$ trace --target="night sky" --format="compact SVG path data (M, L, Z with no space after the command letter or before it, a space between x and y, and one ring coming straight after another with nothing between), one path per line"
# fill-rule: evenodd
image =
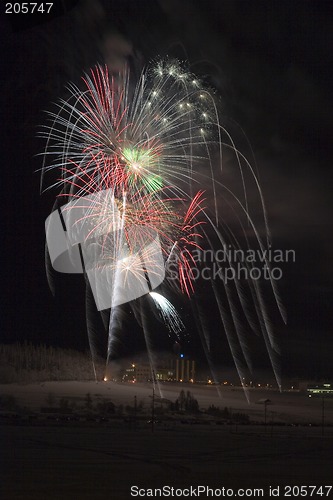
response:
M97 62L105 62L112 68L120 67L126 60L138 74L145 63L160 55L188 59L191 69L219 92L226 121L232 129L242 128L251 144L259 171L267 207L274 248L296 250L296 262L286 265L279 287L288 315L287 328L277 319L276 328L282 347L282 364L286 375L332 378L333 354L332 320L333 278L332 183L332 157L333 19L330 1L304 1L164 0L115 0L67 1L59 2L48 22L45 16L25 17L1 13L1 90L2 130L1 165L2 210L1 227L2 240L1 335L4 342L28 341L82 349L87 347L82 276L61 276L55 298L49 290L44 265L44 222L52 207L55 193L39 194L39 170L42 158L36 156L43 148L43 141L36 138L38 127L46 121L42 110L51 109L51 103L66 95L65 85L69 81L78 82L82 73ZM124 338L132 351L141 343L127 331ZM261 367L261 353L255 355L257 366ZM232 360L226 355L224 361L231 366Z

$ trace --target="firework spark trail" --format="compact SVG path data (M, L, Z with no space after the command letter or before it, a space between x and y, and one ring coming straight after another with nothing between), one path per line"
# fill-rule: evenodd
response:
M232 322L229 315L223 305L218 291L216 286L213 280L211 280L211 284L214 291L215 298L218 305L219 310L224 329L232 356L237 370L240 381L246 396L248 402L250 401L247 387L244 383L245 375L246 375L243 369L241 355L240 356L239 345L235 339L233 333L233 327Z
M138 282L141 291L127 300L140 297L142 326L152 367L154 362L147 319L147 297L151 298L168 328L176 334L183 328L182 322L173 306L166 298L152 290L158 286L158 276L163 276L169 265L175 263L177 271L177 284L181 292L189 297L195 293L194 269L198 266L192 252L215 247L211 239L211 232L223 248L228 238L237 248L242 245L220 211L221 199L229 206L248 248L250 230L261 252L266 248L250 213L246 182L248 175L253 182L260 204L267 246L270 238L265 204L258 178L248 159L238 149L231 135L222 124L215 95L179 62L164 60L147 67L133 87L128 69L110 76L106 67L97 66L83 77L84 90L73 84L68 85L69 98L59 102L57 111L48 114L52 125L44 126L41 135L46 141L40 186L44 186L46 174L56 171L59 177L47 187L61 189L57 199L67 203L58 213L66 219L68 235L85 226L84 238L81 242L84 258L90 261L86 271L89 281L95 274L94 286L105 273L103 286L108 289L107 300L97 309L110 308L107 362L114 356L119 336L119 303L124 302L123 296ZM261 331L275 375L279 379L275 352L277 348L270 318L259 283L249 281L247 288L236 277L234 281L235 298L226 284L220 287L212 281L212 288L235 364L242 382L244 373L240 360L242 356L251 369L251 358L248 351L246 328L239 314L239 309L254 332ZM236 165L235 176L241 185L241 194L237 194L222 181L224 149L233 153ZM198 302L193 309L199 320L198 330L210 365L210 337L201 306ZM271 288L283 321L285 313L274 279L270 278ZM227 308L222 302L220 290L224 290ZM203 205L211 195L212 201L209 208ZM94 330L87 317L88 333ZM252 299L252 307L248 306L247 295ZM233 270L233 264L228 257L228 265ZM212 206L214 215L210 216L208 211ZM269 270L269 262L265 256L265 265Z
M237 197L225 186L221 185L232 197L236 200L239 207L245 214L247 220L253 231L253 235L254 235L264 258L265 264L269 269L270 266L268 260L265 253L265 245L264 245L256 227L250 215ZM270 276L269 280L273 291L274 297L280 312L281 316L285 323L287 320L285 311L275 285L274 280ZM219 239L223 247L225 242L220 232L216 226L212 222L207 213L205 213L206 218L210 221L211 225ZM270 342L273 344L273 335ZM241 225L243 231L245 235L244 229Z
M151 369L152 375L152 379L154 390L156 383L158 388L160 398L163 398L163 394L161 385L159 380L155 376L156 372L157 364L156 358L153 347L152 340L152 335L149 326L147 316L147 304L145 300L140 299L140 308L141 322L147 349L148 357Z
M149 295L153 300L156 306L160 312L163 319L165 323L168 327L170 331L176 334L176 335L180 333L185 327L181 319L174 306L163 296L158 293L154 292L150 292Z
M237 275L233 281L237 290L237 295L246 318L253 331L261 331L278 386L281 390L281 376L277 357L278 351L272 326L265 302L262 293L260 285L257 280L248 280L248 284L252 300L252 306L255 310L259 325L254 324L248 312L248 307L245 301ZM243 355L250 370L252 364L249 355L244 325L240 322L237 315L234 301L230 294L229 285L225 283L224 288L230 309L231 319L222 306L215 284L213 287L214 292L220 312L220 315L234 360L238 372L242 382L243 378L241 365L239 361L239 355L236 354L237 350L235 346L236 345L230 333L230 324L236 331L238 339ZM253 226L254 232L256 235L261 249L264 249L258 234L249 215L248 216L249 221ZM226 243L223 237L216 227L214 227L216 233L223 247ZM275 287L272 286L274 297L278 305L281 303ZM228 258L228 265L233 269L233 264ZM247 269L252 263L245 263ZM221 270L219 262L215 262L220 270ZM282 316L284 320L286 316Z
M112 307L112 304L116 302L116 295L118 292L120 277L119 275L120 271L118 267L117 267L114 274L114 280L110 283L111 289L111 299L110 308L111 310L110 315L108 337L107 355L106 364L106 370L114 350L114 344L118 339L115 332L116 331L115 327L116 317L120 311L120 307ZM122 219L121 224L121 235L118 242L113 246L114 250L114 259L116 259L119 254L119 248L123 245L124 231L124 218L125 210L124 210ZM126 197L124 194L123 199L125 205Z
M116 306L111 308L108 327L108 342L107 349L106 366L106 370L109 365L113 355L117 352L116 348L120 340L118 333L120 329L119 327L121 322L120 315L121 317L121 310L120 306Z
M197 319L197 325L199 334L201 341L205 354L215 385L218 396L221 397L221 393L214 363L213 363L211 354L210 345L210 340L209 329L206 324L206 316L203 311L199 303L194 296L192 302L191 300L191 305L194 317Z
M92 294L88 280L87 279L86 288L86 318L87 330L89 345L95 381L97 382L98 378L97 376L96 367L97 355L95 343L96 333L96 328L94 323L91 319L90 308L94 307Z

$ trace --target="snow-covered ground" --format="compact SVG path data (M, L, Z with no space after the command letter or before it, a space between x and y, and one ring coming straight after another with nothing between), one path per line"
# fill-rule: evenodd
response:
M258 488L264 491L263 499L269 498L269 487L324 485L332 484L333 459L332 454L333 437L321 438L318 428L294 427L275 428L273 433L265 432L262 426L240 426L237 432L229 426L179 426L172 429L161 426L152 431L149 425L134 428L124 424L121 428L110 425L77 426L73 424L68 426L52 426L48 425L18 426L6 425L0 426L1 452L3 463L0 469L0 487L3 499L46 500L93 500L97 499L131 500L130 487L136 485L145 488L161 488L165 485L181 488L204 485L214 488Z
M233 411L248 413L252 420L263 420L264 414L264 405L260 400L268 399L272 402L267 405L267 419L276 421L322 424L322 398L309 398L306 393L294 392L280 392L273 390L257 389L250 389L248 393L249 403L243 390L239 388L210 386L193 384L178 384L162 383L155 391L157 403L160 396L174 402L183 388L185 392L189 390L198 401L200 408L206 408L212 404L221 408L227 407ZM44 382L46 383L24 385L14 384L0 385L0 395L14 395L19 405L28 407L32 410L38 410L43 406L48 406L47 402L50 394L52 394L56 402L62 398L82 400L89 393L93 401L100 396L111 400L114 404L133 405L135 395L138 403L142 402L147 407L151 406L152 384L101 382ZM326 398L324 404L324 417L326 423L333 424L333 398Z
M11 421L2 420L0 427L0 442L2 461L0 469L0 483L1 497L5 499L44 500L98 499L131 500L131 486L154 489L163 487L188 488L202 485L212 488L231 488L237 493L239 488L247 489L256 488L263 492L261 498L270 498L269 489L280 487L280 497L286 492L285 485L316 486L332 484L333 456L333 427L312 426L283 426L241 425L221 426L214 423L203 425L185 425L178 421L166 421L155 425L154 433L146 418L135 424L118 419L105 422L19 421L13 426ZM241 389L222 387L220 397L215 386L163 384L161 388L163 397L173 401L177 398L181 389L188 390L198 399L201 409L212 405L250 414L252 420L263 421L264 405L256 402L262 399L270 399L272 404L266 407L268 420L320 424L322 416L322 399L308 398L305 394L256 389L249 392L250 404ZM116 404L133 405L135 396L149 408L151 404L152 384L131 384L80 382L50 382L41 384L0 386L0 395L14 395L18 404L36 410L46 405L51 392L56 403L63 397L81 403L88 392L96 403L99 397L108 398ZM328 398L325 402L325 422L332 422L333 400ZM147 494L136 498L160 497Z

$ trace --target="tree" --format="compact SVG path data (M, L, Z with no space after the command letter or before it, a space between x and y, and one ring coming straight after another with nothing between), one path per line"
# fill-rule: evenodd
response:
M61 397L59 405L60 407L63 412L69 412L69 400L67 398L63 397Z
M85 399L85 405L86 409L91 410L92 410L93 407L92 400L90 393L87 393Z
M50 392L49 392L47 396L46 401L49 407L53 407L55 403L55 397L54 393Z
M180 411L184 411L185 410L186 398L184 390L182 390L177 400L178 402Z
M185 405L185 410L190 413L198 413L199 411L199 406L198 402L192 395L190 391L187 391Z
M189 390L186 394L185 394L184 390L182 390L174 405L174 409L176 412L178 407L180 411L185 411L189 413L198 413L199 411L199 406L198 402L193 396Z

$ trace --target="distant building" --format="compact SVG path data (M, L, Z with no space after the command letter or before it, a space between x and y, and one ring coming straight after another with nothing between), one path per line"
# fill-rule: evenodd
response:
M180 355L180 357L176 359L175 366L175 376L174 380L181 382L194 382L195 378L195 362L194 360L186 359Z
M130 367L126 369L122 377L122 381L133 382L143 382L152 381L153 377L151 366L149 364L137 363L132 363ZM156 367L154 375L156 380L163 381L170 381L174 380L174 370L170 368Z
M311 397L333 397L333 384L329 383L323 383L325 384L308 386L307 388L307 392L310 398Z
M132 363L130 367L126 369L125 370L122 379L125 382L144 382L148 381L152 379L152 373L151 368L149 364L136 363Z
M317 385L320 385L324 382L313 379L301 380L294 379L292 383L293 387L300 390L302 392L307 392L307 390L309 387L313 387Z
M165 381L173 381L174 379L174 370L171 368L157 368L155 374L156 380Z
M156 380L161 381L195 382L195 360L186 359L184 355L180 354L181 355L159 362L161 363L154 368L154 376ZM122 381L127 382L144 382L151 381L153 378L152 367L147 363L135 362L125 369L122 376Z

